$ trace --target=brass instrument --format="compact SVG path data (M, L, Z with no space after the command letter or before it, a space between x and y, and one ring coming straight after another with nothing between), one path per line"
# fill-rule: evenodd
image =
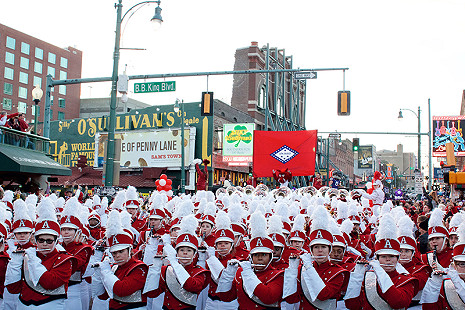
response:
M234 186L229 186L226 188L226 192L230 195L231 195L237 191L236 187Z
M218 197L222 194L226 194L227 192L225 188L223 187L221 187L217 189L215 193L216 197Z
M255 190L253 186L249 185L247 185L244 189L244 193L247 195L251 195L254 193L254 189Z

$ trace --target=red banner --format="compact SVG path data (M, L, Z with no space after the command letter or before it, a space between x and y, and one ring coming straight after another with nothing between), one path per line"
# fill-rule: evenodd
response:
M315 171L315 159L317 140L317 130L308 130L306 131L254 131L254 139L253 168L255 177L272 177L272 170L284 170L287 168L291 171L293 176L306 176L313 175Z

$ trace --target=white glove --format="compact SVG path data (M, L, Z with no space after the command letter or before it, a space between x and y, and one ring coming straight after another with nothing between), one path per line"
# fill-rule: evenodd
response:
M223 264L219 261L219 260L213 253L213 256L209 257L206 261L208 265L208 267L211 273L212 279L217 283L220 276L220 275L224 268ZM207 251L208 253L208 248Z
M300 260L297 256L297 258L289 258L289 269L295 269L297 270L300 264Z
M300 258L303 264L306 268L310 268L308 267L313 266L313 259L310 253L307 253L300 255Z
M451 267L449 269L447 274L451 279L461 299L465 299L465 283L460 277L458 273L453 266L452 264Z
M171 238L169 234L166 234L162 235L161 239L164 245L170 245L171 243Z
M105 293L105 288L102 281L102 277L101 272L99 268L95 268L94 275L92 278L91 286L92 298L94 298L101 295Z
M430 278L427 281L427 282L422 291L421 299L420 300L420 304L431 303L436 303L438 300L441 288L443 281L443 277L442 275L432 274Z
M185 269L176 259L173 261L168 257L169 260L175 274L182 287L184 284L190 276L190 275Z
M310 297L312 298L312 302L316 300L318 295L321 291L326 285L320 277L313 265L314 264L306 264L304 261L304 266L306 269L302 269L301 274L302 281L305 281L309 290Z
M239 263L242 268L243 269L241 273L243 281L244 290L250 298L251 298L255 289L258 285L262 283L258 278L252 269L251 264L249 261L243 261Z
M100 264L99 268L101 273L102 279L103 284L111 300L112 298L113 300L113 288L115 283L119 280L111 270L111 267L108 259L106 259Z
M236 259L232 259L228 261L226 268L224 268L222 272L218 281L218 284L216 292L218 293L221 292L228 292L232 287L233 282L239 266L239 261Z
M32 282L33 280L34 285L38 285L40 277L47 271L47 268L40 263L42 263L41 259L38 258L36 254L36 250L33 246L25 250L25 255L27 255L28 261L29 262L27 262L31 278Z
M152 264L149 268L143 291L143 294L153 290L158 289L162 265L162 259L160 258L154 258Z
M21 271L23 263L23 257L24 259L23 253L15 253L11 252L10 256L10 260L8 263L6 272L5 277L5 281L4 285L15 283L21 280L21 277L22 271Z
M363 281L366 270L367 270L364 264L356 264L354 271L350 273L350 276L348 285L344 299L345 300L358 297L360 294Z
M208 259L212 257L215 257L215 254L216 252L214 247L207 247L206 252L207 256L207 260Z
M393 283L391 279L384 269L380 266L380 264L378 260L374 260L370 262L371 267L372 266L375 273L377 277L377 281L380 286L382 293L386 293L386 292L389 288L393 286Z

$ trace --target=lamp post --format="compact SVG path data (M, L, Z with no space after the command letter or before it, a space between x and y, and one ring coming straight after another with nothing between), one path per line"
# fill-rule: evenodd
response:
M177 113L181 110L181 193L185 193L185 158L184 137L184 105L183 100L181 101L177 98L174 107L174 112Z
M105 186L112 186L113 184L114 163L115 151L115 140L116 114L117 85L118 79L119 53L120 53L121 28L121 24L126 14L134 8L142 4L153 3L159 4L158 5L155 10L155 15L151 20L158 29L163 21L161 15L160 0L156 1L144 1L132 6L122 17L122 0L118 0L118 2L115 6L117 10L117 14L115 36L115 44L113 58L113 65L112 82L110 104L109 127L107 149L107 157L105 165Z
M418 121L418 169L421 173L422 168L421 170L421 117L420 119L421 113L420 107L418 107L418 114L414 111L410 109L400 109L399 112L398 118L401 119L403 118L402 111L409 111L411 112L417 117Z
M35 102L34 115L34 134L38 135L37 134L37 130L38 114L38 104L40 101L43 95L43 92L39 85L36 85L32 92L33 101Z

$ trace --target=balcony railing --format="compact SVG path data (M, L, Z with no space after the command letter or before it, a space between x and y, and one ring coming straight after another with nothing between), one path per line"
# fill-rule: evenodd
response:
M39 151L44 152L48 151L49 143L49 139L44 137L28 133L5 127L0 127L0 144L7 144Z

